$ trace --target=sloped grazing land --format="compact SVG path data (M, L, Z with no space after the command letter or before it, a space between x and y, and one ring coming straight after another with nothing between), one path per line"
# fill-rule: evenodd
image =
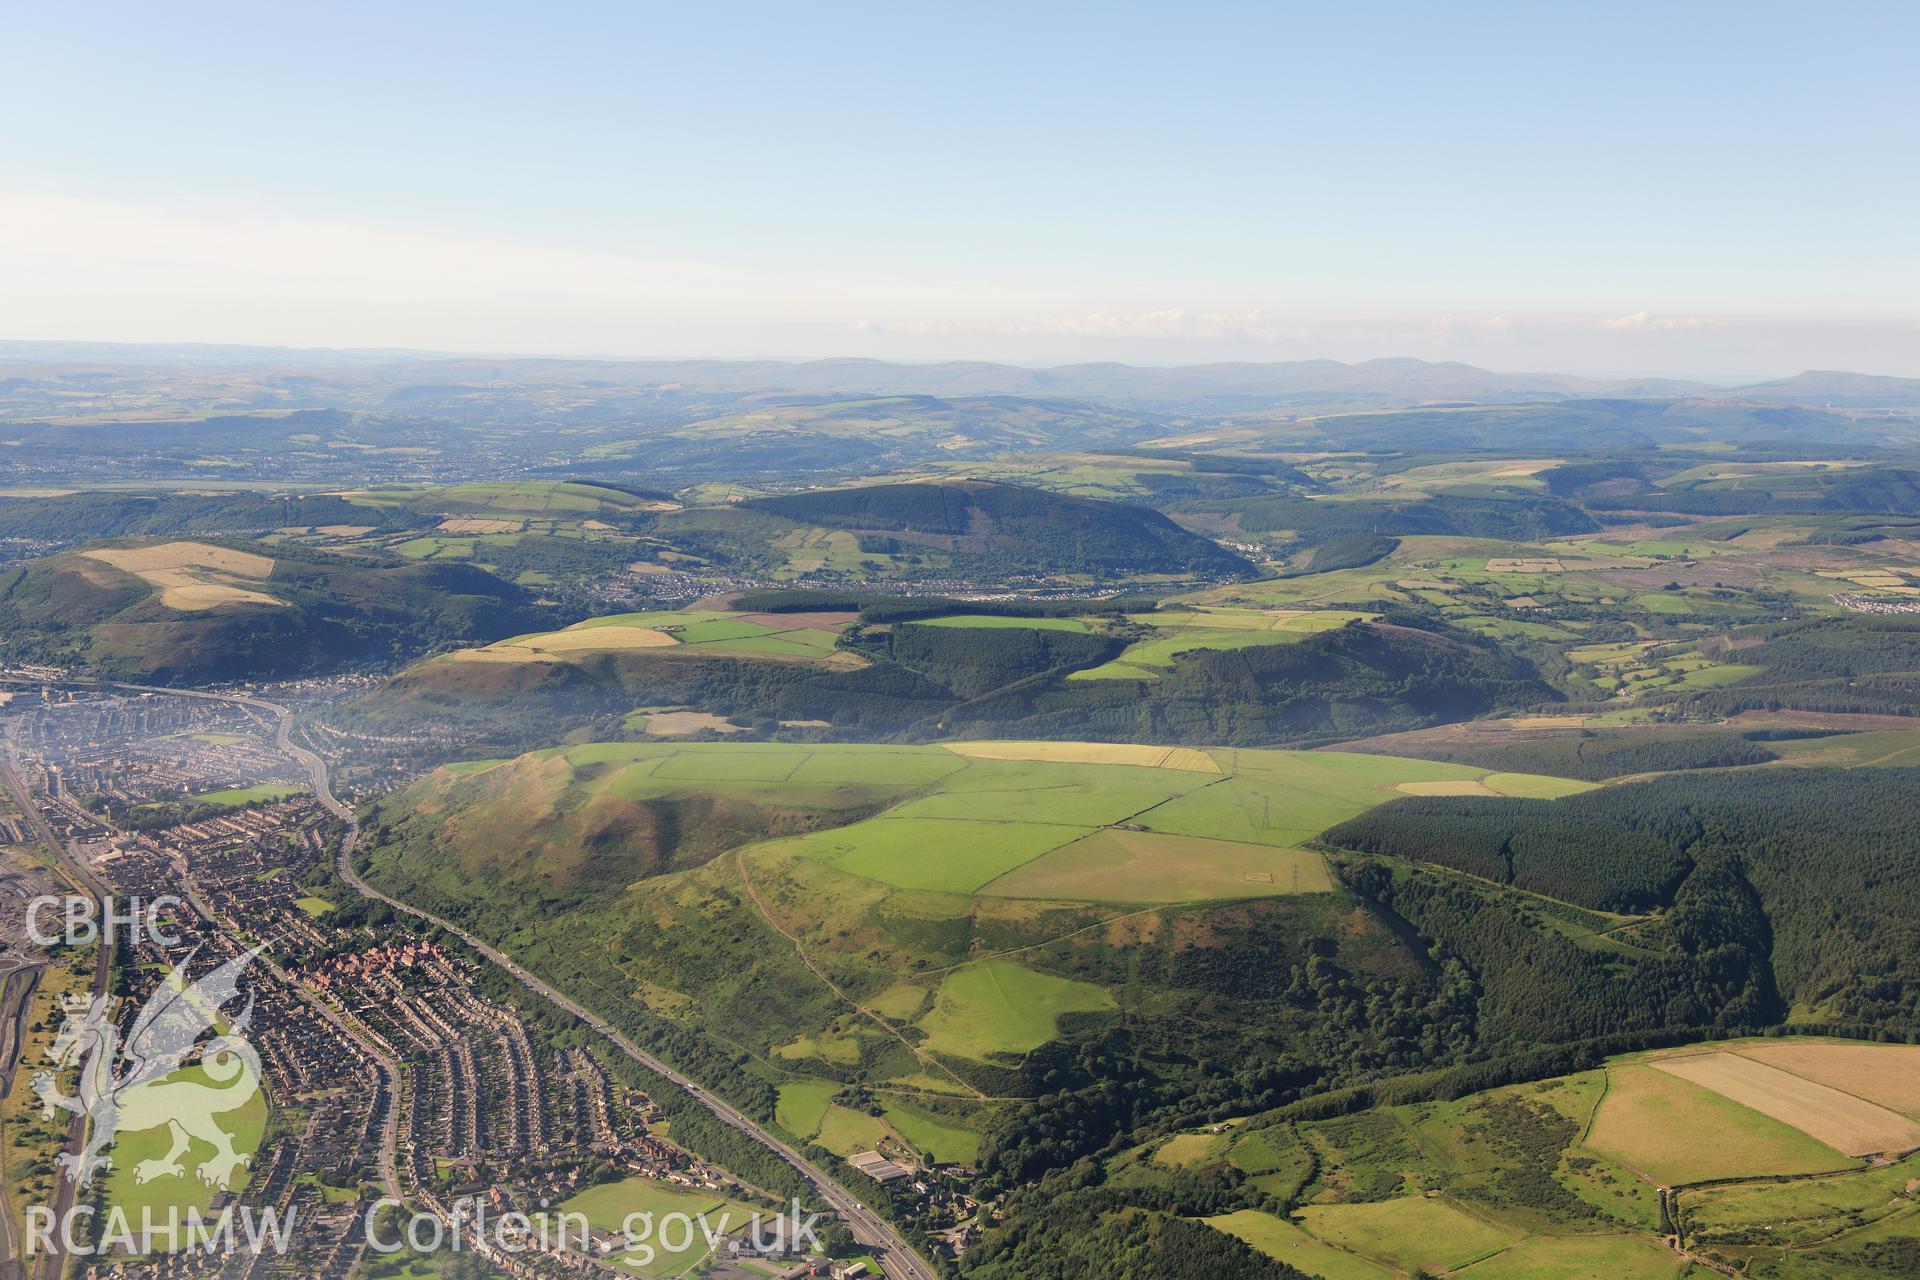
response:
M1464 989L1366 914L1303 839L1419 780L1475 779L1476 769L1385 757L1097 743L993 741L911 746L744 743L599 743L442 770L375 807L366 826L369 876L507 943L525 963L586 993L648 1041L726 1082L730 1093L839 1141L860 1107L821 1110L813 1081L863 1082L899 1091L950 1149L962 1142L931 1127L974 1134L985 1161L1018 1131L1007 1101L1049 1092L1063 1053L1132 1053L1132 1041L1157 1046L1141 1085L1191 1099L1202 1078L1182 1063L1237 1064L1249 1080L1209 1088L1272 1089L1274 1057L1290 1047L1332 1078L1420 1061L1424 1049L1367 1013L1417 1009L1458 1020ZM1334 1008L1347 1024L1337 1051L1319 1047Z
M1056 899L1153 902L1325 891L1331 887L1318 857L1292 848L1341 818L1392 798L1407 780L1474 779L1481 770L1421 761L1318 752L1212 751L1121 744L986 742L894 747L752 743L601 744L546 751L495 765L442 771L411 790L395 811L407 822L431 821L437 843L466 874L512 877L529 873L560 891L593 883L574 871L584 858L629 853L626 879L689 864L685 859L799 831L767 852L900 889L993 895L995 882L1017 868L1027 869L1018 897L1057 881ZM741 822L721 829L727 812Z

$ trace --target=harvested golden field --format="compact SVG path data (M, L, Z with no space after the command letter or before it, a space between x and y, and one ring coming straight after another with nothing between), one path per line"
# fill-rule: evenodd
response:
M143 547L93 550L82 553L136 574L188 568L200 568L243 578L264 579L271 574L274 561L269 557L196 542L179 541Z
M1178 769L1199 772L1220 773L1220 768L1206 752L1188 748L1175 748L1119 743L1057 742L971 742L946 744L947 750L975 759L1038 761L1060 763L1115 764Z
M695 711L671 711L648 714L645 721L645 732L654 736L678 736L709 729L723 733L744 732L743 728L711 713Z
M372 532L375 526L364 525L332 524L315 527L314 532L335 537L360 537Z
M1417 796L1492 796L1500 794L1478 780L1403 781L1395 789L1406 794Z
M1854 1168L1849 1158L1801 1130L1644 1060L1608 1066L1608 1090L1594 1114L1586 1142L1593 1150L1654 1183L1669 1185L1717 1179L1797 1175Z
M1850 1094L1731 1051L1680 1055L1653 1060L1652 1068L1694 1083L1792 1127L1845 1154L1859 1156L1920 1148L1920 1122Z
M491 534L520 532L525 526L524 520L480 517L450 517L443 520L438 527L439 532L458 534Z
M275 562L269 557L206 544L181 541L134 548L106 548L80 553L132 574L159 588L161 604L180 611L198 611L229 604L257 604L283 607L285 602L247 585L269 578Z
M1920 1045L1873 1044L1844 1042L1786 1041L1742 1046L1735 1051L1740 1055L1900 1112L1920 1117Z

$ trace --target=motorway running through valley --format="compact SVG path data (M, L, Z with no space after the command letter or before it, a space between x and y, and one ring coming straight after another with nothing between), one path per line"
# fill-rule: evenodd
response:
M326 763L318 754L291 741L292 715L286 707L255 697L114 682L90 686L224 701L264 711L276 718L275 745L305 768L317 800L346 825L338 857L338 873L356 892L451 933L527 988L582 1021L632 1060L679 1087L721 1121L779 1157L811 1185L823 1203L844 1220L859 1243L877 1252L877 1259L891 1280L938 1280L938 1274L891 1225L802 1154L743 1113L631 1041L615 1027L537 977L499 950L457 925L389 895L363 881L351 863L360 833L356 813L332 793Z

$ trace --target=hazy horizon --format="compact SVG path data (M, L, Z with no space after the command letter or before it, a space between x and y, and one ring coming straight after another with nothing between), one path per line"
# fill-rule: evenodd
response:
M1746 382L1824 368L1920 377L1920 174L1896 161L1920 145L1920 122L1901 90L1920 17L1900 5L1866 5L1858 20L1724 3L1545 13L1528 5L1335 13L1222 3L1186 10L974 7L961 17L859 5L803 14L772 5L714 14L587 4L557 18L509 8L341 5L316 24L295 10L30 9L10 31L17 56L0 101L16 125L0 198L0 332L24 338L581 353L617 358L970 359L1037 365L1109 360L1148 365L1405 356L1507 369Z
M1109 353L1084 358L1048 360L1021 356L999 357L933 353L925 355L880 355L858 350L808 354L767 352L671 354L549 350L470 350L340 344L310 345L188 340L99 339L82 337L25 338L0 333L0 364L37 357L51 362L91 359L57 352L99 349L99 358L111 363L118 348L126 364L142 363L136 353L157 348L178 350L183 364L218 367L223 352L285 353L285 360L297 364L302 356L331 356L372 363L384 360L450 361L483 360L641 364L658 363L777 364L875 363L905 368L979 364L1039 371L1080 365L1115 364L1141 369L1173 370L1214 365L1336 363L1350 367L1408 359L1433 364L1456 363L1507 377L1544 376L1599 381L1678 381L1732 387L1814 373L1841 373L1898 378L1918 376L1862 366L1806 364L1747 375L1713 374L1695 370L1648 368L1593 368L1475 361L1455 355L1419 356L1400 351L1345 355L1275 355L1213 358L1119 358ZM55 353L8 352L15 347L55 348ZM210 352L204 359L191 359L186 353L199 349Z

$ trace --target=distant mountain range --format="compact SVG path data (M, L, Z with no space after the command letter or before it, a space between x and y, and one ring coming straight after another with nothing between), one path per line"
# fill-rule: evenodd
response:
M1356 407L1606 398L1665 399L1700 397L1855 408L1920 406L1920 380L1821 370L1741 387L1659 378L1605 380L1559 374L1495 372L1460 363L1389 357L1352 364L1329 360L1150 367L1104 362L1037 368L982 362L907 364L852 358L800 362L712 360L608 360L464 356L393 350L322 350L189 344L128 344L0 341L0 413L25 410L55 391L135 386L148 376L197 370L206 393L227 392L222 408L303 407L395 407L416 398L435 399L454 393L569 387L697 396L771 394L836 397L887 395L980 396L1004 395L1084 400L1148 408Z

